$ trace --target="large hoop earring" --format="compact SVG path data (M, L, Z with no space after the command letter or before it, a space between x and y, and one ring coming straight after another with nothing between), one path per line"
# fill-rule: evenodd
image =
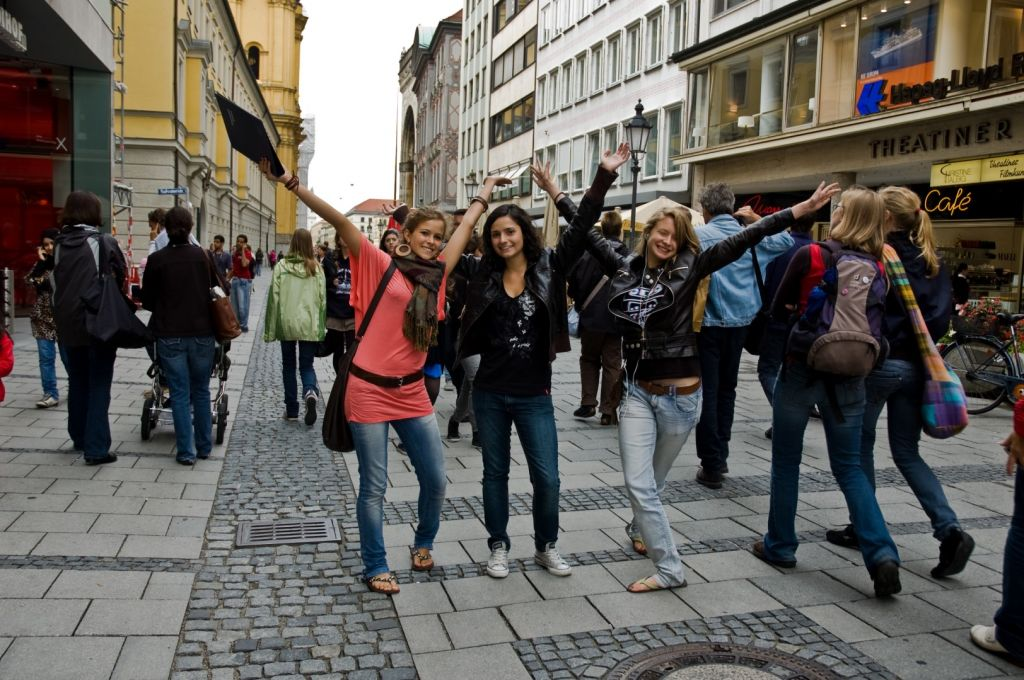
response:
M406 243L401 243L395 247L394 254L399 257L408 257L411 253L411 247Z

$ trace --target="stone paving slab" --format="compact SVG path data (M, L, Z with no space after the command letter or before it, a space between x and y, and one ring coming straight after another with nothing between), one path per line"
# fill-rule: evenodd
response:
M187 604L186 600L95 600L90 605L76 632L77 635L175 635L179 633Z
M0 677L22 680L108 680L113 671L124 642L122 637L73 638L69 637L19 637L10 647L0 660Z
M89 604L89 600L83 599L45 600L41 599L4 599L2 603L3 615L0 619L0 636L8 637L31 636L69 636L74 633L83 613Z
M500 608L502 613L520 639L554 635L562 635L602 629L611 627L604 617L585 597L569 598L507 605Z
M83 571L63 570L46 594L47 598L127 599L134 600L140 599L150 578L150 572L141 572L98 570Z
M451 642L456 649L496 644L515 641L517 638L506 623L499 610L495 608L487 608L441 614L440 618Z
M932 634L920 634L856 643L856 647L884 664L903 680L961 680L987 677L999 674L995 667L956 647L944 644L942 638Z
M491 680L529 680L531 676L522 664L510 645L504 644L445 652L421 654L416 657L416 667L420 680L450 680L455 677L476 678L487 678Z

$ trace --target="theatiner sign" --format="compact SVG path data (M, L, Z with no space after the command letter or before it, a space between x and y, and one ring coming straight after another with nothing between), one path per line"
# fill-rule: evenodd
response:
M961 69L953 69L949 78L941 78L921 83L898 83L891 86L886 94L887 80L883 79L865 83L857 102L857 110L860 115L868 115L887 110L887 106L915 105L926 99L943 100L950 94L969 89L987 89L992 83L1024 76L1024 51L1011 56L1009 70L1005 68L1004 58L1000 58L998 63L977 69L966 66Z

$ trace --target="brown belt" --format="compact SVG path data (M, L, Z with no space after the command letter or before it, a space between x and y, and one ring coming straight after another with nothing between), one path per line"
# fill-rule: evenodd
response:
M398 388L404 385L413 383L423 379L423 374L422 370L400 377L382 376L365 370L351 362L349 369L351 374L365 381L375 385L387 388Z
M701 386L701 382L699 381L691 385L682 386L670 385L664 385L644 380L635 380L636 384L650 394L656 396L677 396L690 394L696 392Z

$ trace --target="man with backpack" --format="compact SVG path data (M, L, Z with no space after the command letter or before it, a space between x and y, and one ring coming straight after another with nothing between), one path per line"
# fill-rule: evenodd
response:
M751 253L747 252L739 259L714 273L711 277L701 330L698 336L698 356L700 363L703 400L701 415L696 428L696 448L701 464L696 476L696 482L713 489L721 488L727 467L740 362L747 330L761 306ZM705 186L699 197L706 224L697 230L702 251L738 233L743 227L733 214L735 209L735 196L727 184L713 183ZM764 238L756 248L758 264L762 268L793 245L793 238L786 232ZM748 209L742 214L745 220L756 221L757 217Z
M899 555L875 497L872 481L863 468L860 448L865 407L865 378L887 351L882 329L888 283L880 260L885 239L884 224L885 206L878 194L862 187L846 190L834 212L830 240L802 247L793 257L774 299L772 313L777 320L796 318L786 349L786 358L774 391L771 484L768 530L763 539L752 546L753 554L767 563L784 568L795 567L798 542L795 526L799 474L804 434L812 406L817 405L822 415L830 466L847 503L863 558L879 598L900 592Z

